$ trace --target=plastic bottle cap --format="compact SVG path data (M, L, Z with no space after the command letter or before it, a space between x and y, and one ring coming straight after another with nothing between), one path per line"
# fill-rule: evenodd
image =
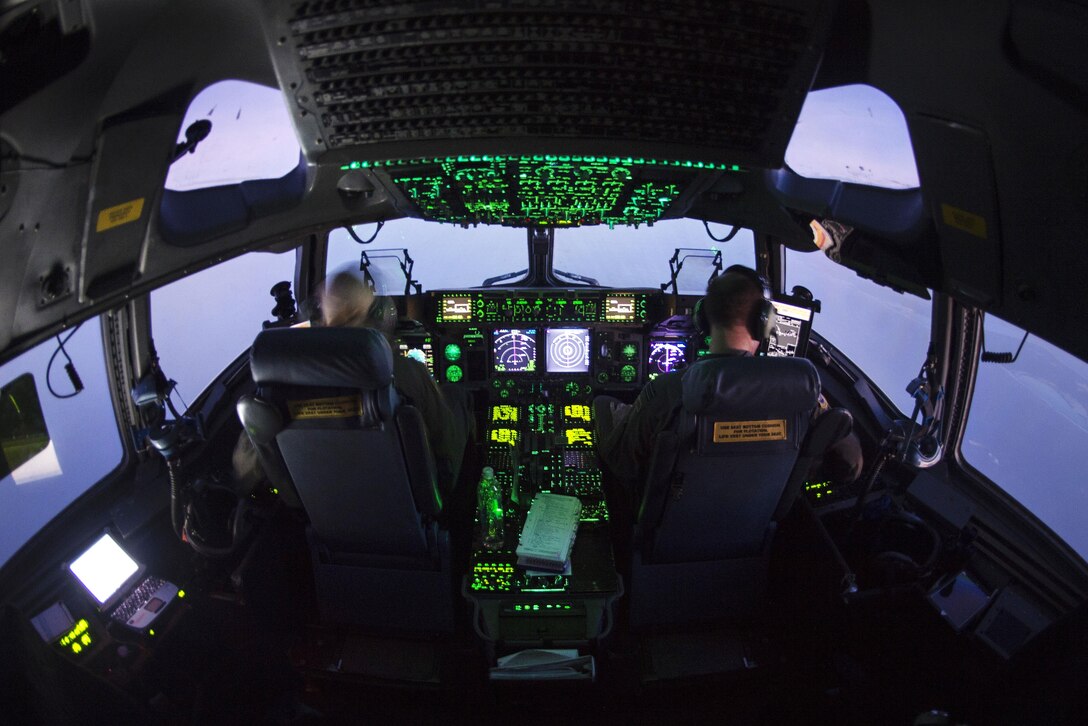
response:
M482 471L482 477L485 479L490 479L494 478L494 471L492 467L484 467Z

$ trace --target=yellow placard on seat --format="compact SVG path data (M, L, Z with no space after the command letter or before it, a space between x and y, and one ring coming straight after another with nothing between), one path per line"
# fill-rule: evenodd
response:
M941 206L942 220L946 225L982 239L987 239L988 235L986 219L981 216L942 202Z
M288 401L288 409L292 418L297 420L323 418L338 418L357 417L362 415L362 402L360 396L343 396L335 397L292 401Z
M144 204L144 197L133 200L101 210L98 215L96 225L96 232L102 232L137 220L141 217Z
M787 440L786 420L780 419L778 420L737 421L718 421L714 423L713 436L713 443L731 443Z

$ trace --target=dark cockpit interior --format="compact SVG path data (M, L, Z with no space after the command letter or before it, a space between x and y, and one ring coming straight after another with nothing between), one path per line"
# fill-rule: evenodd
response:
M10 648L1 668L0 720L19 722L218 722L715 720L731 723L1081 723L1088 703L1078 679L1088 650L1088 570L1079 543L990 480L970 452L984 363L1011 370L1053 416L1088 432L1080 400L1033 369L1013 368L1029 337L1079 365L1088 354L1079 225L1085 207L1087 10L1074 0L898 3L891 0L510 0L499 2L17 0L0 4L0 242L1 504L10 512L99 447L94 429L117 428L117 462L86 482L0 561L0 624ZM854 178L805 176L786 157L809 93L856 84L872 85L902 109L918 181L868 184L856 158L826 153ZM230 126L229 110L183 123L204 88L241 80L281 94L299 158L273 175L183 185L168 176ZM722 345L722 324L706 314L704 289L731 273L757 282L749 356ZM632 450L633 488L608 461L602 444L646 391L674 397L667 422ZM249 258L288 257L291 273L218 280L216 298L194 285L167 318L162 291ZM192 340L190 357L230 360L190 401L180 399L171 340ZM64 346L97 327L98 412L52 414L54 402L94 388L88 362ZM367 292L352 323L330 323L329 289L338 272ZM250 281L270 311L224 348L212 329L241 313ZM515 268L460 240L498 228L515 234ZM866 364L822 322L861 314ZM431 249L473 281L447 285L419 272ZM1059 466L1047 452L1036 468L1039 482L1080 476L1070 450ZM653 255L656 278L613 284L610 270ZM796 275L805 257L847 273L856 295L827 275ZM983 335L989 317L1017 326L1020 350ZM885 356L911 374L891 387L868 364ZM623 235L671 236L652 254ZM910 316L924 329L918 344L901 327ZM562 248L601 264L576 267ZM62 439L60 418L85 429ZM578 232L616 233L615 246Z

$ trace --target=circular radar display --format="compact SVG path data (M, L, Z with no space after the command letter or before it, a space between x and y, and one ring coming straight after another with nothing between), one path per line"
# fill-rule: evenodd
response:
M546 330L547 352L547 373L585 373L589 371L590 346L590 329L565 329L555 328Z
M493 331L494 341L494 371L508 373L531 372L536 370L536 330L497 329Z
M650 348L649 362L651 373L661 374L683 369L686 364L686 343L674 341L651 341Z

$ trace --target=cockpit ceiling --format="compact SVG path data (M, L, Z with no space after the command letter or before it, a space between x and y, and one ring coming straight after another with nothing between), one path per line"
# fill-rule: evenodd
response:
M344 171L375 174L381 182L391 184L419 217L435 221L462 224L496 224L521 227L542 226L567 227L604 224L608 226L651 224L664 216L675 216L685 207L685 194L700 171L744 173L742 166L708 162L619 157L544 154L519 156L466 155L456 157L411 159L380 162L352 162L341 167Z
M819 66L834 3L784 0L774 2L571 0L512 0L504 3L388 2L373 0L315 0L285 4L268 2L267 30L278 77L295 102L291 106L306 155L326 163L402 158L432 145L443 154L559 153L660 156L660 144L684 140L691 159L774 168L779 167L805 95Z

